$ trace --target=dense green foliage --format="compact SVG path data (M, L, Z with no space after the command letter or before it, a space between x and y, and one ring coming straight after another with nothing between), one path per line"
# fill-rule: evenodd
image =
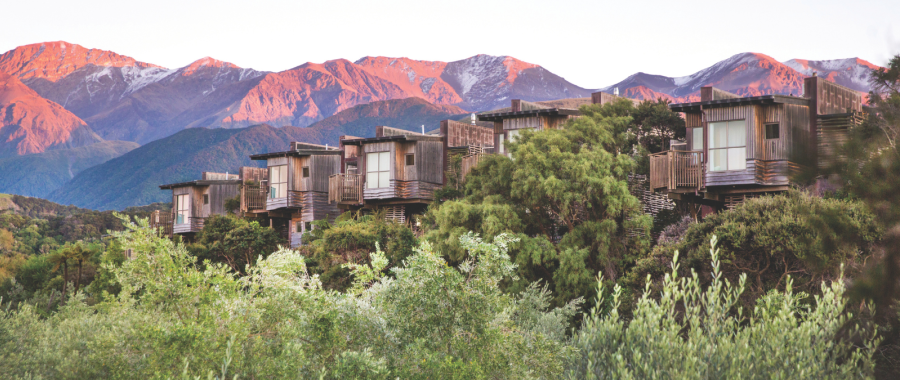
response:
M524 130L515 142L507 143L512 158L496 155L487 157L467 176L462 198L444 202L431 208L425 220L428 227L425 237L455 262L463 261L467 255L458 243L458 238L472 230L489 238L504 233L514 234L520 241L510 247L513 260L519 266L518 279L507 283L509 291L521 291L533 281L542 280L550 286L559 304L578 297L592 298L594 277L599 272L614 280L623 274L626 267L649 248L650 218L643 214L640 201L629 192L627 176L637 165L630 155L636 142L628 130L634 120L629 116L618 116L620 109L633 110L630 100L605 105L582 107L583 116L568 123L564 128L533 132Z
M243 277L219 264L200 265L182 244L155 237L144 221L117 235L118 243L137 252L135 258L104 265L121 288L118 297L107 297L92 306L82 301L84 293L73 294L56 312L41 313L37 302L25 302L0 312L0 372L9 378L109 379L214 376L221 378L355 378L378 379L411 378L495 379L608 378L731 378L737 375L755 378L866 378L872 375L873 331L850 329L860 349L836 337L839 328L853 316L845 313L842 281L823 286L822 293L811 306L799 302L805 296L788 291L768 293L747 316L734 308L745 278L734 287L718 273L717 255L713 253L713 283L704 291L697 276L679 280L675 265L658 300L651 299L649 289L638 303L629 324L624 322L616 311L620 289L614 292L611 309L599 303L572 338L566 335L568 323L579 308L577 300L551 310L549 291L533 283L516 296L500 290L499 284L517 271L506 252L513 239L501 233L489 244L471 233L460 236L460 244L469 254L459 267L449 266L429 243L423 243L387 276L388 260L384 252L375 251L368 265L349 265L356 281L346 293L323 289L317 276L308 274L303 256L286 249L259 258ZM601 282L599 298L604 301Z
M115 250L102 238L111 230L123 230L122 221L111 212L102 212L61 205L41 199L14 195L0 195L0 296L6 299L24 300L39 295L53 297L54 292L62 292L67 282L82 285L90 284L98 273L105 251ZM125 209L124 214L132 216L145 217L155 209L171 209L169 204L155 204L146 206ZM80 258L71 250L80 250L90 253ZM48 301L44 307L52 309L54 302ZM53 259L66 258L53 264ZM68 268L75 269L66 273Z
M51 192L62 186L80 172L90 167L95 166L126 153L138 147L138 143L122 141L103 141L88 146L66 149L52 150L37 154L9 157L0 159L0 193L9 193L35 197L45 197Z
M188 245L188 252L197 257L200 262L209 261L213 263L223 263L236 272L243 273L248 265L257 261L258 257L277 250L278 246L288 243L274 229L262 226L256 221L249 221L232 216L212 215L205 223L202 230L193 238L193 242Z
M728 281L721 269L714 235L709 253L712 280L708 287L703 287L698 273L692 271L690 277L680 277L677 251L672 260L671 272L666 274L659 294L652 297L649 283L638 301L630 321L625 322L618 312L622 290L617 285L613 290L608 311L597 304L572 340L580 355L567 372L567 377L573 379L825 379L868 378L874 371L873 357L878 341L875 329L864 329L852 321L854 314L846 311L845 287L841 278L829 284L821 282L821 295L811 300L808 294L792 291L790 277L786 278L784 291L772 290L757 300L756 305L746 315L738 303L747 278L742 274L736 282ZM839 335L849 336L853 341L834 340ZM872 311L864 305L859 310L867 313ZM599 293L603 301L602 283Z
M385 251L389 269L397 266L412 254L418 242L413 232L405 226L391 221L385 221L382 214L364 215L347 212L336 218L333 224L323 221L313 222L314 229L303 237L304 245L298 249L308 260L310 271L320 276L324 289L345 290L352 284L352 277L346 265L353 264L368 263L369 253L374 251L379 247Z
M772 289L783 289L788 276L793 276L798 289L814 294L823 280L837 280L843 264L854 274L873 253L873 247L883 233L873 214L859 202L823 198L792 190L784 195L760 197L743 202L732 210L709 215L702 222L691 225L678 242L656 246L649 256L639 260L623 283L629 290L643 289L645 278L649 275L660 282L671 264L676 250L682 253L683 269L703 273L711 273L709 251L705 248L711 236L719 236L719 246L724 249L722 274L734 283L742 273L749 276L747 296L752 300ZM710 279L702 278L705 284Z
M54 314L42 319L30 303L0 315L0 373L9 378L163 378L214 372L225 378L237 373L242 378L462 378L555 378L573 352L565 343L565 325L576 309L574 302L559 309L547 310L547 292L532 286L516 297L498 290L497 284L515 271L504 249L509 240L501 235L491 245L469 234L460 241L470 252L470 259L458 269L449 266L425 243L389 276L382 274L386 260L380 252L373 253L373 267L354 267L356 273L366 273L351 293L339 293L322 289L317 277L308 275L302 256L285 249L258 260L244 278L220 265L199 266L183 245L151 236L148 228L137 228L120 235L123 246L139 252L136 258L111 269L122 287L120 296L89 307L76 295Z

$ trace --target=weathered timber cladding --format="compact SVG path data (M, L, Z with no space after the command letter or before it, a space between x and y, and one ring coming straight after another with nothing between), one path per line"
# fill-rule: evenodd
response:
M818 130L817 137L819 157L818 164L820 168L827 168L837 159L842 158L839 154L839 148L847 141L850 128L862 122L862 116L858 113L844 113L846 114L821 115L817 117Z
M847 113L850 112L861 112L862 100L859 92L826 80L820 77L809 77L804 79L805 97L814 99L815 103L813 104L815 113L819 115Z
M258 184L264 181L268 180L268 168L244 167L240 167L240 179L245 182L249 181L253 181Z
M328 192L328 180L329 176L340 172L340 165L341 157L337 155L312 155L310 156L291 157L291 171L293 180L289 189L295 191L307 191ZM309 177L303 178L303 167L309 168Z
M493 139L493 129L451 120L443 120L441 123L441 133L445 138L446 142L446 146L450 147L473 146L494 146Z
M740 96L717 88L706 86L708 87L701 87L701 101L722 100L729 99L740 98Z
M708 187L715 186L738 185L745 185L756 184L755 161L755 160L747 160L745 170L719 171L706 171L705 180L705 185Z
M422 135L421 133L409 131L401 129L384 126L376 126L376 133L375 137L386 137L390 136L411 135Z
M779 161L772 161L756 160L755 164L756 166L756 183L760 185L789 185L789 167L792 165L787 161L783 160Z
M234 198L240 194L240 184L234 183L224 183L222 184L213 184L208 187L207 193L209 196L209 204L204 207L207 213L202 217L207 217L213 215L222 215L227 214L224 205L226 200Z
M443 144L439 141L419 141L415 143L415 166L417 173L416 179L418 180L435 184L443 184Z

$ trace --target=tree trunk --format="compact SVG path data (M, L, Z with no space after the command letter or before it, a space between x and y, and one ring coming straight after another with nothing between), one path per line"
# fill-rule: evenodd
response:
M68 269L67 262L63 262L64 274L64 278L63 291L62 289L63 295L63 301L65 301L66 297L67 286L68 274Z
M83 260L84 259L79 259L78 262L78 269L75 287L75 293L77 293L80 287L80 282L82 274Z

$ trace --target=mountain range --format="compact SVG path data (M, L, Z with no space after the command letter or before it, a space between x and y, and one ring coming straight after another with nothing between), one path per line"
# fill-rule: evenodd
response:
M270 127L300 127L286 136L318 143L334 143L340 134L371 136L377 124L414 130L435 128L440 118L458 118L467 113L507 107L511 98L535 101L588 97L595 90L579 87L538 65L506 56L478 55L452 62L414 60L409 58L364 57L354 61L339 59L318 63L307 63L279 72L259 71L206 57L179 68L167 68L108 51L57 41L22 46L0 55L0 190L35 196L52 195L54 200L76 202L79 206L103 208L133 205L158 198L139 196L119 198L111 196L93 203L69 190L79 188L82 174L98 181L102 167L105 171L134 157L151 144L196 128L235 129L264 124ZM675 102L699 100L699 88L709 84L741 95L802 94L802 78L816 74L861 92L868 92L867 71L879 67L858 58L818 61L797 59L781 62L760 53L740 53L685 77L670 77L639 72L600 90L612 93L617 88L621 95L636 99L665 98ZM159 154L170 154L183 163L192 159L179 151L177 139L152 149ZM182 173L165 166L157 168L172 177L199 176L200 168ZM217 155L207 155L203 163L213 165ZM48 165L46 170L23 170Z

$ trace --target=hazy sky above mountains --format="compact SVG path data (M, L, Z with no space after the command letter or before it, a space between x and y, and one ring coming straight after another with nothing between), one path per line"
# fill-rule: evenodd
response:
M507 55L540 65L582 87L599 89L638 71L669 76L688 75L736 53L749 51L767 54L782 62L794 58L815 60L859 57L883 66L892 55L900 53L900 0L812 1L530 1L479 1L339 0L311 2L262 0L246 1L223 0L209 1L159 0L144 2L100 0L76 1L50 0L12 0L4 2L4 32L0 34L0 53L31 43L61 40L91 48L109 50L144 61L172 68L184 66L204 55L259 70L280 71L310 62L341 58L353 60L369 55L452 61L478 54Z

